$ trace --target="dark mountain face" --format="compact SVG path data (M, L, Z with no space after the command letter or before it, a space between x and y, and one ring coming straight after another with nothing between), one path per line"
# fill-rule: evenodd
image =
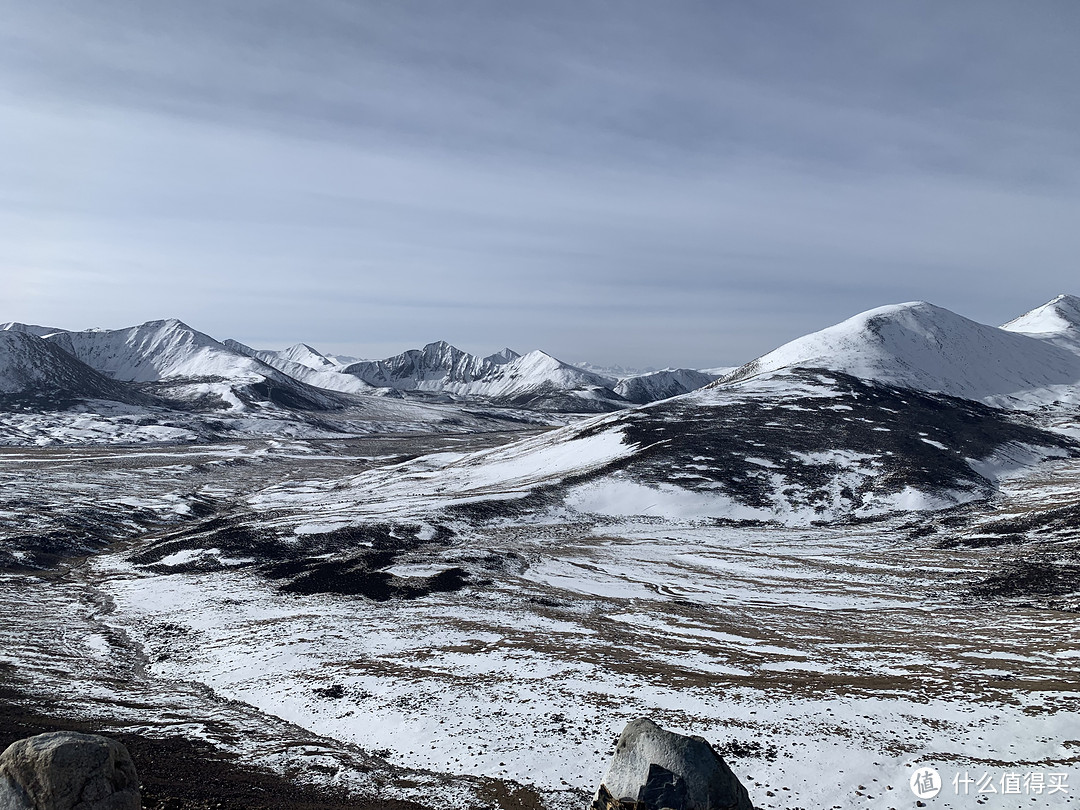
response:
M130 404L153 404L153 398L141 393L122 383L110 379L75 359L61 349L29 332L7 330L0 332L0 408L7 410L49 410L66 408L79 401L90 399L110 400Z
M696 492L722 492L751 507L770 508L780 494L803 505L857 512L871 495L895 495L907 489L924 493L988 495L994 485L966 461L979 460L1025 445L1059 451L1063 456L1080 454L1077 443L1002 411L973 401L865 382L844 374L822 370L798 370L787 374L793 393L769 398L725 398L684 397L631 412L620 419L626 441L644 448L605 472L621 471L645 483L671 483ZM803 382L831 387L833 396L796 393Z

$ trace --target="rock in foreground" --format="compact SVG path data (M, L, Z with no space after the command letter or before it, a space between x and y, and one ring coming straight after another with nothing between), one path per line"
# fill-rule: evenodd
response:
M141 804L138 779L134 765L127 750L121 743L101 736L67 732L53 732L16 741L0 755L0 810L140 810Z
M667 731L644 717L629 723L621 734L610 766L594 798L591 810L754 810L748 793L720 755L701 737L690 737Z

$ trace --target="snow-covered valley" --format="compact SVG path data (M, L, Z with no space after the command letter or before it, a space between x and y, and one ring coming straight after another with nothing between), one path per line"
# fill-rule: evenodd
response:
M267 538L228 530L247 490L275 480L331 477L357 465L377 469L405 449L401 442L368 439L339 454L305 441L206 446L145 453L115 450L6 452L2 459L7 530L33 511L32 497L65 501L38 530L43 537L111 513L135 525L112 529L116 541L73 568L4 573L3 670L22 698L57 713L98 718L109 729L198 738L296 777L415 798L449 775L445 803L472 807L500 781L544 807L581 807L624 721L640 714L707 737L723 748L760 807L896 807L914 763L960 770L1072 769L1080 755L1073 731L1080 717L1076 672L1080 641L1070 608L1038 594L991 595L979 590L1018 560L1074 558L1080 533L1075 524L1019 537L986 531L996 518L1080 509L1080 464L1063 459L1041 469L1040 477L1008 476L992 506L834 526L718 525L709 520L643 517L616 519L556 512L527 524L507 517L447 521L395 555L380 569L403 581L421 582L453 568L465 573L457 587L377 599L344 588L290 589L264 569L275 555ZM323 547L295 546L323 560L380 547L379 535L338 532ZM428 448L446 455L461 439L448 436ZM309 541L331 527L306 526ZM959 796L939 806L973 806ZM989 806L1011 807L1006 797L991 798Z

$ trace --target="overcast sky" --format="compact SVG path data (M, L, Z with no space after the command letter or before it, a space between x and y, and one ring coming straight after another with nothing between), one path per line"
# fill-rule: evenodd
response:
M1065 291L1080 293L1080 2L1019 2L630 2L484 2L184 0L180 2L0 1L0 318L71 328L118 327L173 315L212 335L274 349L302 340L321 348L377 358L441 338L472 351L544 349L568 361L705 367L741 363L790 339L877 305L924 298L983 322L1000 323Z

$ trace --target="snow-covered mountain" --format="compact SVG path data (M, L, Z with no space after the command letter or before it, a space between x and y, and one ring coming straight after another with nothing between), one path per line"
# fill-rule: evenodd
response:
M133 403L145 403L149 399L95 371L52 344L27 330L5 329L0 332L0 404L28 403L32 401L37 407L47 408L62 407L76 400L99 399Z
M340 407L340 403L327 393L300 382L255 358L249 357L175 319L149 322L125 329L56 333L45 338L84 364L112 379L126 382L149 384L154 392L166 398L216 407L244 408L255 403L270 403L303 410L319 410Z
M393 357L376 361L361 361L345 368L344 372L355 376L374 386L393 388L400 390L443 391L449 386L467 384L489 376L518 355L510 350L485 358L481 358L459 349L444 341L437 341L426 345L421 349L411 349Z
M1047 341L1072 352L1080 354L1080 298L1069 295L1060 295L1046 304L1028 312L1002 326L1002 329Z
M1077 401L1080 357L1047 338L1069 333L1074 327L1069 299L1061 298L1004 329L981 324L923 302L881 307L790 343L694 392L580 422L549 434L476 455L364 473L321 494L301 495L294 503L319 515L350 486L356 497L343 501L352 515L449 511L475 517L584 514L611 517L645 516L684 520L778 521L793 524L877 517L896 512L942 510L993 496L1000 475L1049 459L1080 455L1080 445L1051 418L1041 425L1027 409L1043 401ZM1017 323L1037 334L1042 338L1011 331Z
M264 351L265 355L273 355L283 360L306 366L317 371L331 371L337 369L339 365L306 343L298 343L286 349L274 352Z
M629 402L637 404L644 404L688 393L712 382L717 376L690 369L669 369L621 379L613 390Z
M81 361L114 379L132 382L154 382L171 378L229 377L254 379L261 376L261 367L211 337L193 329L177 319L149 321L138 326L116 330L95 330L57 333L48 339Z
M346 366L362 361L361 358L322 352L305 343L298 343L283 350L257 350L264 362L266 356L272 356L281 360L301 364L317 371L339 371Z
M714 385L733 383L783 369L822 368L889 385L939 393L1010 407L1030 407L1057 401L1080 402L1080 356L1049 339L1022 334L1015 324L1050 324L1050 311L1059 312L1052 303L1010 324L1010 329L986 326L924 301L875 308L828 328L797 339L745 365L720 380ZM1069 328L1054 321L1057 336Z
M591 412L612 410L626 406L625 401L611 390L612 381L562 362L539 350L521 356L509 349L482 358L463 351L443 341L438 341L384 360L359 362L342 370L373 386L412 392L442 393L465 399L474 398L511 406L563 412Z
M258 350L234 340L228 339L223 342L227 348L265 363L292 378L314 387L329 391L360 395L377 393L378 389L351 375L342 373L341 367L327 361L327 365L316 370L310 363L317 362L303 352L294 353L309 360L309 363L303 363L286 359L286 354L297 348L295 346L284 352ZM297 345L310 349L302 344Z

